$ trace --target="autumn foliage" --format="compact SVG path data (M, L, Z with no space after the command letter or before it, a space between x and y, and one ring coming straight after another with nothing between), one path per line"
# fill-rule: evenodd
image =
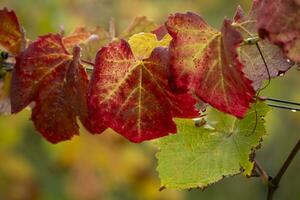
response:
M253 0L252 8L246 15L240 6L232 19L224 19L220 31L212 27L200 16L191 12L171 14L164 24L157 25L144 17L137 17L128 28L116 36L113 31L107 31L100 27L90 30L84 27L79 27L72 34L54 33L41 36L34 40L28 39L15 13L5 8L0 11L0 47L7 54L0 59L0 70L6 70L8 63L12 65L1 82L0 97L9 99L11 105L5 110L15 114L28 107L32 109L31 119L37 131L52 144L71 139L74 135L78 135L81 124L92 134L100 134L109 127L129 140L137 143L162 137L158 145L161 151L157 155L159 162L158 170L164 187L181 188L205 187L225 177L243 172L246 176L250 176L254 167L253 158L255 149L259 147L262 139L266 134L264 118L269 108L259 98L260 91L266 87L265 82L286 72L296 63L300 63L300 0ZM209 167L202 163L209 162ZM0 112L4 112L0 104Z
M144 18L138 18L117 38L99 27L92 31L80 27L67 37L61 34L49 34L32 41L25 37L15 13L4 8L0 13L3 22L0 26L0 45L15 57L16 63L13 68L10 95L12 113L17 113L28 106L32 106L32 119L37 130L48 140L53 143L69 139L79 134L78 118L90 133L100 133L109 127L134 142L139 142L164 136L177 131L173 118L194 118L199 116L200 110L196 108L196 103L202 101L221 111L240 118L244 117L251 103L255 101L255 93L261 88L263 81L288 70L292 64L286 61L286 56L294 61L300 61L298 53L299 39L298 15L287 14L300 7L296 1L283 1L254 0L251 12L246 16L240 6L233 20L225 19L221 31L211 27L199 15L192 13L170 15L164 25L158 26ZM261 61L251 65L251 60L259 59L260 55L253 45L249 45L245 41L257 37L258 32L262 39L267 38L271 41L260 40L263 51L275 59L270 65L270 69L266 69ZM85 66L94 64L90 82ZM281 8L270 15L268 11L273 8ZM280 46L278 48L270 43Z

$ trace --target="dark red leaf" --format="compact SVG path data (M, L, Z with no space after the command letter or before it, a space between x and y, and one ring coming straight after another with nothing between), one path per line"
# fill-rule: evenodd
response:
M91 81L88 101L90 116L93 121L104 122L105 125L113 129L133 142L140 142L164 136L170 133L176 133L176 126L172 119L174 117L196 117L198 114L194 106L196 102L189 94L175 95L169 89L167 78L167 68L166 63L167 55L164 49L158 48L154 50L150 58L142 60L137 60L134 56L127 42L123 40L112 43L108 46L101 49L97 56L95 70Z
M268 38L272 42L277 45L281 47L286 55L291 59L296 62L300 62L300 22L300 0L254 0L258 4L257 8L258 18L258 29L259 33L262 38Z
M245 66L243 70L247 78L248 78L253 82L253 86L256 91L261 88L263 81L272 78L276 77L290 69L293 65L293 62L289 62L279 47L270 43L269 41L263 40L257 42L262 52L264 58L267 64L268 70L266 67L256 45L254 44L245 45L241 46L239 51L240 57L242 61ZM233 26L241 33L245 40L257 37L257 7L259 6L257 1L254 2L250 11L249 14L245 15L241 7L238 7L235 15L234 20Z
M221 33L211 27L198 15L191 13L185 14L177 14L170 16L166 24L169 34L174 38L170 44L171 68L172 75L171 82L177 92L188 92L195 93L199 98L220 110L234 115L238 117L243 117L247 111L255 93L251 85L251 81L245 77L242 71L243 65L238 57L237 49L243 41L243 39L239 32L234 29L231 25L231 21L225 19Z
M27 49L17 57L17 63L13 72L13 76L11 93L12 105L12 112L17 113L27 106L32 102L35 103L33 108L32 119L37 130L50 142L55 143L65 140L70 139L75 135L79 135L79 127L76 121L77 115L88 130L92 132L99 131L103 131L104 127L95 130L89 122L87 118L87 108L86 99L88 83L88 77L83 67L80 63L80 48L75 46L73 56L68 53L62 43L62 39L60 35L50 35L40 37L37 41L31 43Z

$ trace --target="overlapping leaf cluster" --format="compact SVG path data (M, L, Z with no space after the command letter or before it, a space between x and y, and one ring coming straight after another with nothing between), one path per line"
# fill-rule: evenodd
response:
M291 68L293 62L299 62L300 34L299 14L300 6L299 1L293 0L282 1L278 0L254 0L249 14L245 14L239 6L233 20L225 19L220 31L208 25L200 15L192 13L173 13L162 26L158 26L144 17L136 18L128 29L117 36L99 27L93 30L89 30L83 27L76 29L71 35L55 34L44 35L26 45L26 39L14 12L5 8L0 11L0 46L15 59L11 81L7 81L10 85L11 113L18 113L29 105L32 109L32 119L36 128L48 141L55 143L69 139L79 134L78 118L88 131L94 134L100 134L107 128L111 128L131 141L140 142L179 132L179 134L163 138L160 143L161 151L158 156L159 160L159 170L164 186L185 188L194 187L204 187L218 180L222 177L237 174L242 168L248 176L254 166L249 157L265 133L263 119L266 109L263 103L255 101L256 92L260 90L265 80L275 77ZM201 128L194 126L189 119L199 117L201 111L196 105L200 102L205 107L209 105L220 111L208 112L207 124ZM5 62L0 59L1 69ZM87 70L92 71L90 79ZM253 109L249 111L250 105L254 105ZM174 120L174 118L186 118Z

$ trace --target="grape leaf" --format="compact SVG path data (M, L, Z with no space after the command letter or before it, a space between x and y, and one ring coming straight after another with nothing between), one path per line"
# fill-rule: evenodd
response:
M82 49L82 59L86 60L87 61L94 61L94 59L99 49L109 43L111 39L108 32L98 27L94 30L88 30L84 27L79 27L71 34L63 38L63 43L66 49L70 52L72 52L73 48L77 45L79 45Z
M87 40L93 35L93 32L89 31L84 27L77 27L74 32L67 36L62 39L64 45L66 49L70 50L72 51L75 46L86 41Z
M158 40L160 40L164 38L166 34L167 36L168 32L165 26L166 25L162 25L158 27L152 31L151 32L155 34L157 36Z
M128 139L133 142L140 142L164 136L170 133L176 133L176 126L172 119L174 117L184 117L189 118L199 115L194 106L196 102L189 94L185 94L175 95L171 93L168 83L167 74L167 67L168 55L165 48L156 48L152 53L150 57L146 59L139 59L135 57L128 43L124 40L120 40L114 42L100 50L96 58L96 65L92 76L88 98L90 117L96 123L98 121L106 126L111 128Z
M167 28L169 33L173 38L170 44L171 82L176 91L181 92L185 92L189 91L196 94L199 98L205 102L224 112L232 114L238 117L243 117L249 107L249 105L253 100L253 96L255 92L251 85L251 81L245 77L242 71L243 65L238 58L237 48L243 40L242 35L231 26L231 20L224 20L221 33L212 28L198 15L191 13L179 14L171 15L166 23Z
M252 85L256 91L261 88L263 81L272 78L276 77L290 69L293 65L293 62L289 62L286 57L282 52L280 48L274 45L267 41L263 40L258 42L260 48L263 54L265 60L268 66L268 70L267 70L262 58L256 45L244 45L240 47L239 52L240 57L245 66L243 70L247 78L249 78L253 82ZM250 38L254 38L258 35L256 26L257 20L257 8L258 6L257 1L254 1L251 9L248 15L244 15L244 11L239 6L235 14L233 26L240 32L245 39Z
M158 143L160 150L157 155L158 161L158 170L162 185L168 188L177 188L181 189L194 188L204 188L228 176L232 176L238 174L243 170L245 175L250 175L252 171L254 164L251 159L255 149L259 148L262 137L266 135L264 123L264 118L268 110L266 104L259 102L247 113L245 119L239 119L211 109L208 114L207 124L198 128L192 120L180 119L176 120L178 130L177 134L160 139ZM256 118L257 111L257 123L255 126Z
M22 45L23 36L22 35L21 27L20 27L18 19L14 11L8 11L7 8L3 8L5 9L0 10L0 17L1 21L0 26L0 46L4 47L6 50L15 55L19 53L21 49Z
M154 30L157 26L154 22L150 21L144 16L140 17L136 17L132 22L127 29L122 32L119 36L119 38L124 39L128 39L135 34L143 32L148 33Z
M28 48L17 57L17 62L13 72L11 94L12 112L16 113L20 111L32 102L35 102L32 113L32 119L37 130L50 142L55 143L65 140L71 139L75 135L79 135L79 127L76 120L77 115L81 121L90 132L94 132L100 128L94 129L87 119L87 108L86 99L88 83L88 78L83 66L79 63L80 53L79 47L74 48L74 56L69 54L63 45L61 36L49 34L38 38L37 40L30 44Z
M296 62L300 62L300 53L299 55L300 47L300 17L299 13L300 11L300 0L255 0L258 5L257 9L258 17L258 30L260 37L267 38L272 42L282 48L287 57Z
M66 50L63 46L60 35L50 35L52 34L40 37L37 41L33 42L27 49L16 58L16 65L13 72L12 86L11 90L12 102L12 112L16 113L20 111L26 107L29 103L33 101L39 82L41 82L44 77L50 73L55 69L61 65L65 65L65 62L72 60L72 57Z
M149 58L149 57L154 49L157 47L168 47L169 44L171 40L171 38L169 34L165 35L161 40L158 40L155 34L151 33L146 33L142 32L134 35L130 37L128 42L136 58L141 59Z

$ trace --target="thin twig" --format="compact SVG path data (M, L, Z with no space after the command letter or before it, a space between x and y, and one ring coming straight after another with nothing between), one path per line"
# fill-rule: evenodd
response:
M293 105L300 106L300 103L290 101L284 100L273 98L266 98L266 100L280 103L288 104Z
M80 59L81 62L88 65L93 66L94 66L96 65L92 62L82 59Z
M300 149L300 138L297 143L294 147L290 153L288 157L284 163L275 177L270 180L269 179L268 189L268 193L267 200L272 200L274 195L274 194L278 188L280 182L282 177L287 170L290 165L294 159L296 155Z
M284 105L280 105L269 103L266 104L269 106L275 108L283 109L293 111L293 112L300 111L300 108L292 107Z
M261 166L256 159L255 161L254 159L255 168L260 176L264 184L268 184L269 179L269 175L267 173Z
M271 81L271 78L268 66L263 54L260 47L258 43L259 39L258 37L258 39L255 43L256 46L258 50L265 67L268 74L268 82L263 88L259 88L257 92L257 96L259 96L260 92L268 87ZM258 114L256 108L256 106L257 100L254 105L255 117L256 115L255 120L255 125L252 131L252 133L254 133L257 127L258 121Z
M269 69L266 61L264 57L261 49L259 44L257 43L255 43L256 46L258 50L263 62L268 75L268 82L264 87L259 90L260 91L261 91L268 87L271 81L271 77Z
M115 21L113 17L111 19L110 17L109 26L109 34L111 38L112 41L115 39L116 35Z

